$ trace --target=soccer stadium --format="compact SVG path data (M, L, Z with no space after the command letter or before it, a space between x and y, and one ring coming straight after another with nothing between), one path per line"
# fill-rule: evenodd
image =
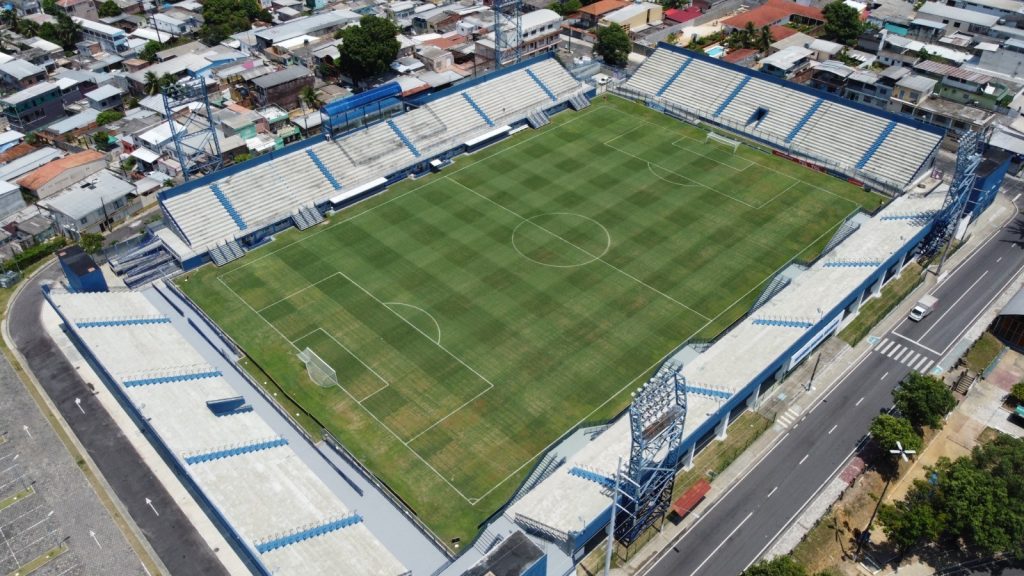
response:
M664 486L654 469L686 467L697 450L727 432L729 423L836 331L925 248L931 231L949 222L950 198L915 188L931 168L943 134L939 129L663 44L629 79L603 92L573 76L548 54L427 96L403 100L389 84L324 106L327 137L303 142L161 193L166 229L112 264L134 286L174 270L181 275L146 290L93 295L50 290L48 298L123 396L165 445L165 456L191 484L258 572L329 574L326 558L351 558L353 574L401 574L414 568L368 519L300 464L302 438L327 441L381 484L385 493L451 558L468 549L482 555L524 531L542 552L548 573L561 574L611 520L610 479L624 473L656 493ZM289 419L294 436L267 427L272 412ZM229 377L261 388L253 399L223 381ZM274 407L270 412L244 410L255 401ZM666 510L654 505L633 520Z

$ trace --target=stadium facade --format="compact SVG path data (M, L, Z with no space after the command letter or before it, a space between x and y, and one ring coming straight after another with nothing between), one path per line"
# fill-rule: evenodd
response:
M687 122L707 124L741 136L801 164L889 194L893 199L875 214L856 214L842 225L816 261L791 263L770 280L750 311L712 342L684 342L675 358L685 360L677 371L685 393L685 418L674 456L686 467L700 447L727 434L729 422L750 407L832 335L921 252L935 222L949 204L944 194L914 191L916 184L931 170L943 132L909 118L890 114L663 44L628 81L612 91ZM332 129L328 139L307 141L193 181L159 195L167 227L113 265L139 284L174 267L186 270L208 263L224 264L291 226L302 229L409 176L443 169L453 157L486 146L522 129L544 125L550 113L586 107L595 89L577 81L549 55L417 100L400 103L391 90L324 108ZM157 338L163 349L150 350L154 331L169 330L165 317L131 292L89 295L52 290L47 295L83 351L100 367L107 381L169 460L214 512L220 526L257 571L277 573L268 558L309 574L338 567L360 545L380 556L379 564L367 560L349 573L400 574L407 570L368 533L363 533L354 514L300 472L293 482L324 498L323 513L293 520L297 527L276 535L260 532L248 512L225 504L222 483L236 473L226 469L204 477L193 469L228 459L242 462L289 449L256 423L229 432L238 435L227 445L179 428L169 414L193 411L197 430L225 422L214 408L239 409L230 387L211 392L194 383L222 377L167 332ZM494 516L486 536L442 573L462 574L480 559L492 562L511 543L530 549L523 574L565 574L606 527L613 511L608 484L619 474L618 462L629 460L632 438L628 418L620 418L581 450L530 478L514 500ZM150 410L167 412L168 422L140 410L137 395L172 382L194 388L188 395L147 398ZM166 358L154 366L123 366L111 348ZM211 323L201 331L222 350L233 350L231 341ZM291 546L319 546L312 555L289 552ZM532 545L524 544L521 533L529 534Z

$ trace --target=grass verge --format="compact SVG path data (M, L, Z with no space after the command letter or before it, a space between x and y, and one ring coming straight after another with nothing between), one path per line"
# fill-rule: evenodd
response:
M878 323L913 291L923 281L922 268L918 263L914 262L907 266L903 271L900 277L891 281L883 288L880 296L870 300L862 306L857 317L839 333L839 338L846 342L851 346L856 346Z
M986 331L971 347L965 355L965 361L969 369L974 372L980 374L989 366L1003 348L1002 343L991 333Z
M0 511L6 509L27 497L35 493L34 488L31 486L22 490L13 495L2 500L0 500Z
M57 546L49 550L43 554L27 563L23 564L19 569L11 573L10 576L26 576L33 573L67 551L67 546L62 543Z

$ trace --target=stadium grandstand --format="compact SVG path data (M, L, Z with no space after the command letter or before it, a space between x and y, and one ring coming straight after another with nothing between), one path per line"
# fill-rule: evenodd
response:
M902 195L873 217L859 216L840 229L830 247L809 267L795 266L767 284L767 298L759 299L747 316L703 351L688 358L679 372L685 380L686 406L682 448L684 465L691 463L695 451L717 437L724 437L730 420L757 403L761 392L771 387L811 353L815 347L837 331L868 299L912 261L932 226L931 218L943 207L944 194ZM607 526L610 515L610 490L618 461L628 462L631 443L629 418L624 417L570 458L542 482L506 510L505 516L523 529L576 553ZM672 369L679 364L666 363L662 369Z
M347 507L299 457L286 439L275 432L215 366L211 365L141 292L123 291L75 294L55 287L44 292L79 347L95 364L139 426L146 430L166 461L199 493L208 513L219 521L229 540L255 573L310 576L338 574L338 562L344 563L346 575L399 576L410 573L365 526L360 515Z
M547 115L571 104L578 109L587 105L582 86L549 54L505 69L475 81L407 103L408 111L387 117L396 110L394 93L386 86L324 106L322 110L327 128L327 140L310 140L192 181L160 194L159 200L168 228L157 235L161 245L151 244L113 263L135 285L152 279L155 260L169 261L168 254L185 270L210 260L220 265L244 255L245 248L257 245L271 234L293 225L303 230L322 220L324 212L339 208L403 178L440 167L453 156L497 140L521 125L539 126L547 123ZM338 128L350 130L338 135Z
M707 122L769 145L775 150L809 162L844 177L895 195L901 193L929 170L943 134L941 130L910 118L870 108L851 101L663 43L654 52L620 90L623 94L687 120Z

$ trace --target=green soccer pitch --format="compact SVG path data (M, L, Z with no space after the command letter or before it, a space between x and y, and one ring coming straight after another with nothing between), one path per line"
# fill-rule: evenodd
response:
M845 218L859 209L875 210L883 199L840 180L742 145L738 151L706 140L704 131L616 97L601 97L586 111L561 113L544 129L524 131L497 145L460 159L441 173L409 181L332 216L327 223L304 232L286 231L266 246L222 268L205 267L178 280L182 287L298 405L326 428L405 501L442 540L470 541L483 521L510 497L541 454L574 425L610 418L627 406L629 395L676 346L689 337L712 338L743 314L772 275L794 258L813 259ZM336 370L339 386L320 387L312 383L296 354L308 346Z

